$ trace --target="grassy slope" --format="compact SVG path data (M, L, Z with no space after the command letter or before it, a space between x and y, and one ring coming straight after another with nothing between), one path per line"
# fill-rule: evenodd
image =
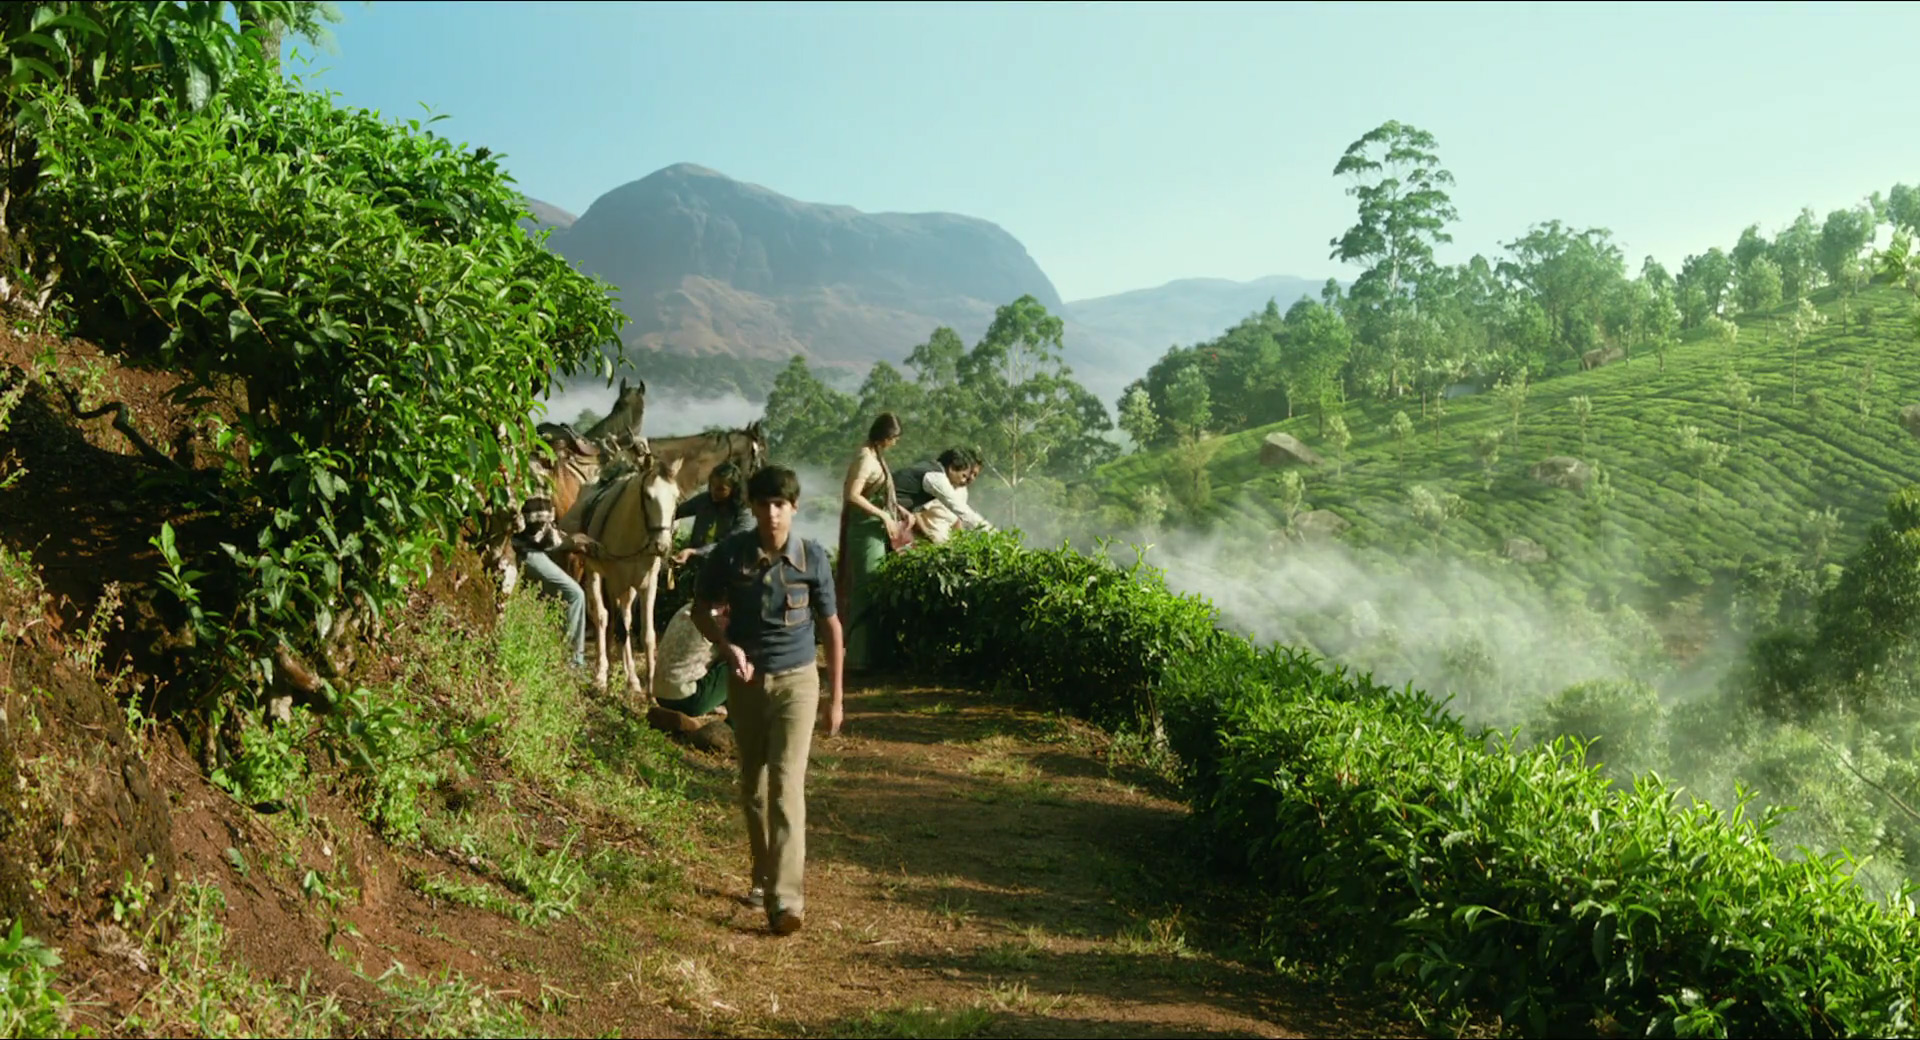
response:
M1800 349L1800 396L1815 387L1827 398L1817 416L1790 395L1789 353L1784 336L1788 310L1743 316L1737 350L1729 351L1695 331L1669 352L1663 374L1651 352L1605 368L1549 380L1531 387L1517 440L1508 432L1489 490L1471 443L1475 432L1510 425L1509 412L1490 392L1448 401L1438 447L1416 400L1351 402L1346 413L1353 438L1339 476L1329 463L1309 476L1305 508L1330 508L1355 524L1348 540L1391 547L1424 535L1412 520L1406 488L1419 483L1462 495L1468 512L1445 526L1441 541L1460 551L1498 551L1507 537L1531 537L1553 554L1542 575L1591 582L1644 570L1648 555L1681 549L1709 568L1736 563L1743 555L1795 551L1804 514L1817 506L1835 505L1842 516L1835 551L1853 543L1896 488L1920 479L1920 447L1898 422L1900 407L1920 399L1920 353L1905 291L1874 285L1855 304L1856 318L1843 333L1839 301L1829 289L1812 300L1830 321ZM1308 415L1222 437L1208 466L1214 492L1208 519L1274 529L1283 523L1277 503L1278 473L1258 464L1260 442L1268 432L1287 431L1331 458ZM1608 469L1617 495L1602 528L1578 493L1537 484L1526 471L1541 458L1563 454L1600 462ZM1673 425L1698 425L1704 436L1732 446L1725 465L1707 476L1703 510L1695 510L1693 478L1678 460ZM1108 500L1117 502L1172 471L1172 452L1153 452L1122 458L1100 472ZM1739 434L1725 388L1728 371L1736 366L1758 397ZM1406 409L1417 426L1401 465L1387 424L1396 409ZM1869 417L1859 414L1855 381L1866 360L1875 366ZM1589 396L1593 411L1584 448L1570 398ZM1862 330L1857 314L1871 309L1872 326Z

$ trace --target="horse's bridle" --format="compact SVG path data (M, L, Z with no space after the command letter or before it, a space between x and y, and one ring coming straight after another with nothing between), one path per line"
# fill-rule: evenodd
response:
M736 436L744 436L748 441L748 450L747 454L748 464L748 476L762 468L766 464L765 449L761 441L751 432L744 430L729 431L729 437ZM733 445L729 441L729 456Z
M653 498L648 492L643 482L641 489L643 517L647 520L646 530L649 534L657 537L664 533L668 536L664 539L670 546L674 521L671 516L657 517L652 514L657 510ZM616 555L604 555L597 558L618 562L656 551L651 542L631 553ZM656 475L650 466L634 473L632 479L644 481L654 479Z

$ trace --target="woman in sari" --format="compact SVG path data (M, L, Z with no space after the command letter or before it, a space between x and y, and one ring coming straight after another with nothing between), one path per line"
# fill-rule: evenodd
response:
M879 415L871 425L867 438L848 467L843 485L843 504L840 521L838 563L834 577L840 614L847 629L844 662L848 672L871 668L872 618L868 617L870 601L868 580L900 537L903 525L909 522L897 507L893 479L884 455L899 439L902 424L891 412Z

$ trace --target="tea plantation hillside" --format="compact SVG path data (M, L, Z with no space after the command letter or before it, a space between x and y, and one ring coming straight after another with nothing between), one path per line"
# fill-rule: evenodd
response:
M1501 552L1511 539L1528 538L1546 550L1547 559L1529 564L1544 583L1604 584L1615 575L1639 574L1655 581L1707 582L1707 576L1759 557L1807 551L1812 512L1833 507L1837 520L1813 555L1838 554L1881 514L1891 492L1920 478L1920 445L1902 424L1902 408L1920 399L1920 357L1913 299L1900 288L1876 284L1849 301L1830 288L1809 298L1818 317L1795 351L1790 345L1793 307L1740 316L1732 345L1708 329L1691 330L1660 359L1650 352L1604 367L1546 379L1527 387L1516 418L1512 396L1484 389L1445 401L1438 420L1412 395L1395 402L1349 400L1344 416L1353 438L1344 453L1319 436L1313 414L1200 442L1209 491L1187 497L1191 517L1216 528L1281 530L1288 526L1284 471L1261 463L1262 440L1278 430L1296 436L1325 460L1305 473L1304 494L1294 510L1330 510L1353 525L1342 536L1352 544L1398 551L1417 544L1470 553ZM1096 479L1104 502L1126 508L1156 484L1177 501L1194 484L1191 446L1132 455L1104 466ZM1535 465L1554 455L1577 458L1594 468L1585 490L1551 485L1533 476ZM1491 459L1475 448L1492 430L1501 436ZM1412 423L1396 438L1392 419L1401 410ZM1423 488L1434 494L1427 509L1414 508ZM1696 427L1698 442L1688 444L1685 425Z

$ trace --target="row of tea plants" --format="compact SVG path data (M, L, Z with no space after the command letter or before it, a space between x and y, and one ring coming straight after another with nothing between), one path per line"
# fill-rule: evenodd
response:
M874 587L902 650L910 640L916 663L952 679L1012 683L1043 703L1118 727L1162 731L1182 761L1188 795L1217 852L1243 865L1270 901L1262 942L1272 955L1311 955L1392 981L1442 1006L1489 1008L1533 1034L1589 1029L1650 1035L1913 1036L1920 983L1920 930L1909 892L1882 906L1852 882L1846 857L1781 858L1767 839L1778 818L1685 803L1657 774L1642 774L1630 788L1611 784L1576 737L1527 747L1510 734L1470 730L1422 690L1388 688L1286 646L1261 647L1220 628L1218 612L1202 598L1173 594L1155 569L1069 549L1028 550L1017 532L965 536L889 558Z

